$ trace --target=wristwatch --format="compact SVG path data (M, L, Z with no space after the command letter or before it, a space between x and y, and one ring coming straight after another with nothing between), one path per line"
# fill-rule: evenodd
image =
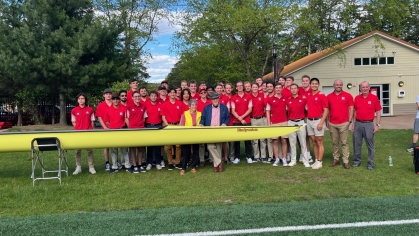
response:
M380 127L380 124L375 124L379 127Z

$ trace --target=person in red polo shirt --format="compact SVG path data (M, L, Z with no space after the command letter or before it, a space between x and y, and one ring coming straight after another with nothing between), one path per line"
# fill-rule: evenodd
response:
M163 104L162 111L162 117L163 125L166 126L170 125L178 126L180 121L181 116L184 111L183 108L183 103L176 99L176 92L175 88L169 88L169 100ZM180 161L181 155L181 145L175 145L176 147L175 156L176 154L175 165L173 163L173 158L172 151L173 145L168 145L166 149L169 165L168 170L173 170L173 168L181 169Z
M361 94L357 95L354 100L355 118L351 127L353 131L354 154L353 161L353 167L358 167L361 165L361 161L362 139L365 139L368 150L368 161L367 170L373 170L375 166L374 161L375 150L374 139L374 134L379 131L380 126L381 114L381 110L382 108L377 96L370 93L370 87L369 82L363 81L360 85ZM376 123L374 126L374 117L376 119Z
M145 105L140 102L141 97L140 92L133 92L133 96L134 104L127 107L126 116L128 120L128 128L145 128L145 119L147 115ZM143 152L145 151L143 147L130 147L130 153L131 158L134 168L131 169L130 165L129 160L125 162L126 171L133 173L145 172L144 168L140 165L143 163ZM149 171L151 169L151 165L146 167Z
M265 101L264 94L259 92L259 86L256 82L251 85L252 92L251 95L252 102L251 123L252 126L265 126L267 123L265 116ZM266 139L260 139L256 140L252 140L254 158L251 162L258 162L260 159L263 163L267 163L266 152Z
M288 76L287 78L286 76L285 82L285 86L282 91L282 95L285 97L291 97L292 95L291 90L290 92L290 87L294 82L294 77L292 76Z
M233 126L250 126L250 115L252 111L252 100L250 95L244 92L243 82L241 81L236 83L237 94L233 96L230 101L231 105L231 113L234 117L233 122ZM251 141L245 141L245 149L246 157L248 164L252 163L252 146ZM238 164L240 160L240 141L236 141L234 144L235 154L235 158L233 162L234 164Z
M149 101L145 104L147 113L147 116L145 121L146 123L146 128L160 128L162 123L162 119L161 114L162 109L161 108L162 104L158 103L157 101L158 93L155 91L151 91L149 97ZM152 164L153 160L153 156L155 158L156 162L156 170L160 170L165 167L165 164L162 155L161 157L162 151L162 146L148 146L147 149L147 165Z
M264 95L265 100L267 101L268 99L276 94L275 91L275 86L273 80L267 80L266 83L267 91ZM273 145L273 140L272 138L268 138L267 141L268 159L268 163L271 163L272 160L274 160ZM278 80L278 84L281 84L282 86L281 88L285 87L283 86L285 85ZM279 155L282 159L282 155L280 152ZM286 80L282 81L285 82L285 81ZM278 144L281 145L281 143ZM281 90L282 92L282 89Z
M147 89L146 87L142 87L139 89L140 99L140 103L144 104L148 102L149 99L147 95Z
M130 89L127 93L127 105L133 104L132 94L134 91L138 91L138 83L137 79L133 78L129 80L129 83Z
M287 99L288 119L288 126L300 126L305 125L304 118L305 120L305 112L306 108L307 100L305 96L298 96L298 85L293 83L290 87L292 96ZM306 130L303 128L293 133L288 135L289 139L290 146L291 152L291 161L287 166L296 166L296 152L297 136L301 146L301 150L306 150ZM302 161L305 167L310 167L307 156L307 152L303 151L303 156Z
M280 126L288 126L287 111L287 99L282 95L282 91L283 85L277 82L275 89L276 94L274 96L267 98L266 113L267 125L269 126L273 125ZM288 145L287 143L288 135L284 135L280 137L281 139L281 143L279 143L279 137L273 137L272 140L273 154L275 158L275 162L274 162L273 166L278 166L282 158L283 166L288 166L287 159L285 158L287 154ZM282 155L280 155L279 146L281 146L281 151Z
M299 87L299 94L300 96L304 96L307 98L312 95L312 91L310 85L310 77L307 75L303 75L301 81L302 87ZM307 154L308 159L309 157L309 162L312 162L312 157L310 151L310 138L308 135L306 138ZM306 127L307 129L307 126Z
M158 103L163 103L168 100L167 91L166 87L161 85L158 88L159 97L158 98Z
M327 97L318 89L320 84L318 78L313 78L310 80L310 84L312 91L312 95L307 97L307 132L311 139L313 143L314 150L314 154L316 159L315 163L311 167L313 169L317 169L322 168L322 161L324 153L324 147L323 143L324 131L325 126L324 123L328 115L328 104ZM305 151L306 149L301 148Z
M76 96L77 100L78 106L72 109L71 114L71 120L75 130L93 130L93 123L95 119L94 112L92 108L86 105L87 103L87 98L85 94L81 93ZM94 160L93 149L87 149L88 157L89 172L92 174L96 174L94 166ZM74 176L82 172L81 165L81 150L77 148L76 153L76 169L73 173Z
M346 170L350 168L349 163L349 155L350 155L348 139L349 127L350 123L352 123L353 115L353 96L349 93L342 90L343 84L342 80L336 79L333 84L335 90L327 96L329 105L329 117L327 123L331 137L333 145L333 154L334 160L330 166L332 167L340 164L339 157L340 157L339 144L342 148L342 154L343 166Z
M107 127L104 120L107 109L112 106L112 93L111 89L107 88L108 89L105 89L103 94L104 98L104 101L98 105L96 111L96 115L100 124L101 124L102 129L107 129ZM109 148L105 148L104 150L105 168L106 171L110 171L109 156Z
M195 80L191 80L189 83L189 89L191 93L191 99L193 99L198 100L200 97L198 92L197 94L197 82Z
M112 129L121 129L127 126L126 124L128 124L128 120L126 117L126 107L122 105L120 105L120 98L118 94L114 94L113 96L112 94L112 106L108 109L106 110L105 117L105 121L107 128ZM118 150L117 148L111 148L112 163L112 167L109 172L109 173L113 173L117 172L119 168L117 164Z

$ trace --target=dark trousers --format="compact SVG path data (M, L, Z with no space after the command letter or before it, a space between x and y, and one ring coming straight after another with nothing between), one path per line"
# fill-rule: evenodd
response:
M252 158L253 154L253 150L251 141L249 140L245 141L244 140L245 146L245 150L246 158ZM235 158L241 159L240 158L240 141L235 141L234 144ZM250 126L250 124L244 125L243 125L239 123L233 123L233 126Z
M191 168L196 168L197 163L198 159L199 149L199 144L193 144L191 145L182 145L182 170L186 170L186 167L189 160L192 156ZM191 146L192 148L192 155L191 152Z
M161 161L161 146L148 146L147 149L147 164L152 164L153 158L154 157L156 161L156 165L160 165ZM159 128L162 126L160 125L152 125L146 124L146 128Z
M374 123L372 122L367 123L363 123L356 121L355 124L353 134L353 146L354 150L353 163L357 165L361 163L361 159L362 143L363 139L364 139L368 149L368 166L373 167L374 167L374 157L375 153L374 136Z

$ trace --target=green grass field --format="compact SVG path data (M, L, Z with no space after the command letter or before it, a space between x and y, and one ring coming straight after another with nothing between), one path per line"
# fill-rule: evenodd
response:
M262 163L248 164L243 160L237 165L228 165L223 173L213 173L210 165L199 169L197 174L188 173L182 177L177 170L172 171L152 169L146 173L134 174L122 172L111 175L104 171L103 155L100 149L95 151L96 175L91 175L88 171L86 158L83 158L83 173L76 176L71 175L74 170L74 151L69 151L70 175L64 178L61 187L57 180L37 181L34 188L30 179L31 169L30 153L0 153L0 235L57 235L81 234L86 235L112 234L123 235L185 233L227 230L257 229L269 227L276 227L414 219L419 219L419 186L418 177L413 170L412 157L404 150L410 145L412 130L381 130L376 136L376 167L374 171L367 171L365 163L359 168L345 170L341 167L328 167L333 160L329 133L325 134L325 154L323 168L319 170L306 169L300 164L295 167L276 167ZM348 228L286 231L280 234L295 235L352 235L356 234L369 235L412 235L412 228L417 231L419 224L413 224ZM394 166L389 168L388 155L393 156ZM278 235L280 232L267 232L260 235ZM366 148L363 152L363 160L366 160Z

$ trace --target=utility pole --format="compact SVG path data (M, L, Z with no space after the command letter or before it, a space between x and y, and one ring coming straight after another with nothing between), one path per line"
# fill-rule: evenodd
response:
M273 63L274 79L274 80L275 85L278 81L278 77L277 62L277 45L275 44L273 44L273 56L272 54L273 58Z

